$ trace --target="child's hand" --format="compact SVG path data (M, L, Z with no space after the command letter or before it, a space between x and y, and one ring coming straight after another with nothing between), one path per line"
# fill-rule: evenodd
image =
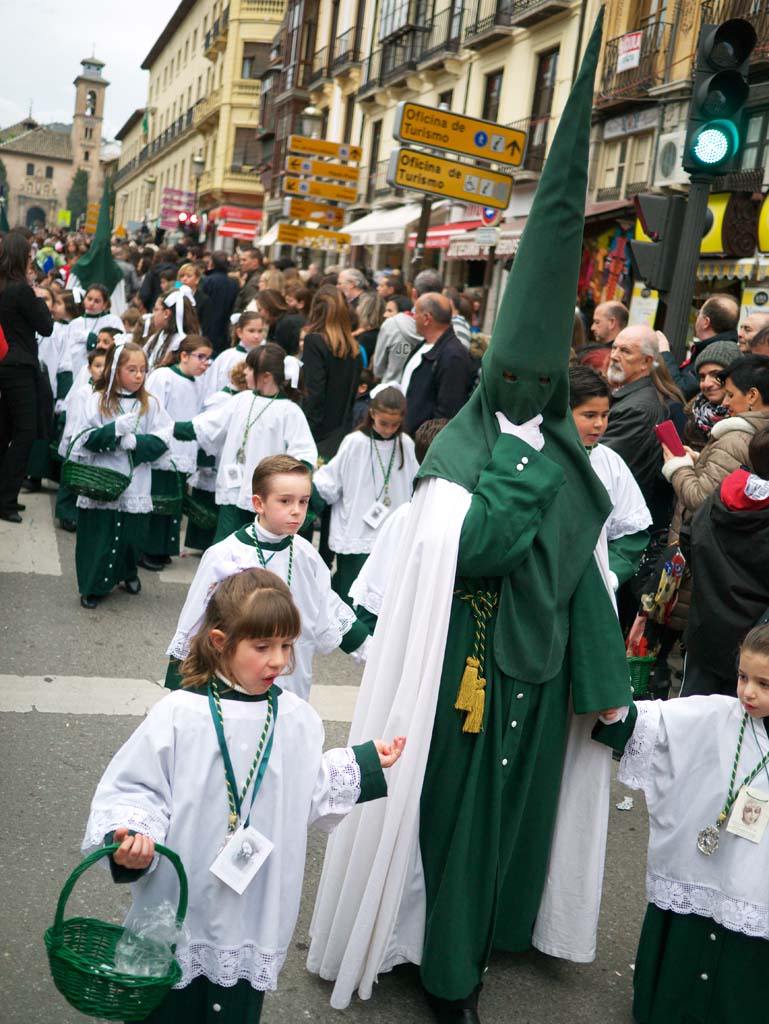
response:
M610 724L618 720L620 713L620 709L616 708L605 710L599 713L599 718L606 724Z
M151 837L140 835L128 836L128 828L123 827L115 830L114 837L114 842L121 842L121 846L113 855L116 864L130 869L139 870L149 867L155 855L155 844Z
M406 738L404 735L393 739L392 743L388 745L382 740L375 740L373 741L379 755L381 768L388 768L394 765L401 755L405 746Z

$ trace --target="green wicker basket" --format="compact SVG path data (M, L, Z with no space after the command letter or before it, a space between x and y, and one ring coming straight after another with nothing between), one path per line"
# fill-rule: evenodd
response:
M216 506L212 507L208 506L199 498L189 492L185 492L183 499L183 513L187 516L190 523L201 529L215 529L218 517Z
M656 655L646 655L644 656L628 656L627 660L630 673L630 679L632 691L635 698L647 696L649 692L649 682L652 669L656 660Z
M90 918L77 917L64 920L65 905L77 880L95 861L114 852L120 844L114 843L93 852L77 866L64 885L57 906L54 923L44 934L51 973L56 987L71 1005L84 1014L116 1021L142 1021L159 1006L172 986L181 981L182 971L175 959L166 975L153 977L129 975L113 968L115 949L126 928ZM177 853L157 844L155 850L170 860L179 878L180 890L176 920L181 925L186 914L188 893L186 874Z
M130 484L133 473L133 460L130 451L127 453L131 472L128 476L112 469L71 461L70 457L73 446L78 438L92 429L88 427L73 437L68 447L61 473L60 481L78 495L101 502L111 502L117 500Z

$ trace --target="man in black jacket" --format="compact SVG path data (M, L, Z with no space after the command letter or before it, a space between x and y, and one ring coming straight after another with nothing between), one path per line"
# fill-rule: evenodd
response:
M740 308L736 299L728 294L717 293L709 297L703 304L696 319L694 330L696 340L691 348L688 360L678 370L667 361L676 384L681 388L687 400L699 392L699 383L694 367L697 357L711 343L724 340L737 341L737 327Z
M404 367L402 384L407 400L406 430L413 435L422 423L435 418L451 419L467 401L473 368L468 353L456 336L451 325L451 304L448 298L438 293L428 293L417 298L414 311L415 326L424 341L412 354Z
M219 353L230 346L230 319L239 289L238 282L228 276L228 254L220 250L212 253L212 269L206 273L201 283L201 287L211 301L211 309L208 315L209 329L208 337L214 348L215 353Z

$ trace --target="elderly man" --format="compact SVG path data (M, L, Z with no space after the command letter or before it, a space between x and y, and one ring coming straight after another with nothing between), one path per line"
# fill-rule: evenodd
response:
M452 310L449 298L437 293L428 293L417 298L414 311L415 327L423 341L409 359L403 371L402 386L407 398L406 430L413 435L419 426L428 420L442 418L451 419L464 404L468 396L472 368L468 353L456 337L452 327Z
M693 367L697 358L710 343L723 340L737 341L737 325L739 317L739 304L733 296L723 293L716 293L708 298L703 304L696 318L694 330L696 340L691 348L688 359L673 376L676 383L688 400L699 392L699 382Z
M603 375L605 375L613 342L620 332L627 326L629 313L627 308L621 302L604 302L595 307L591 328L595 342L582 347L577 354L579 364L591 366Z
M661 361L656 333L644 324L624 328L617 337L612 347L607 374L610 385L613 389L608 427L601 442L616 451L628 465L638 484L653 518L653 528L660 529L666 526L671 509L672 491L661 475L662 449L654 433L654 427L669 417L664 396L658 389L652 376L652 370Z
M755 351L754 347L757 342L757 336L765 332L769 329L769 313L758 312L748 315L738 329L737 339L740 349L744 355ZM759 352L759 354L767 354L764 352Z
M368 282L366 276L359 270L355 268L345 268L339 272L337 286L344 296L348 304L351 309L356 309L360 297L368 288Z

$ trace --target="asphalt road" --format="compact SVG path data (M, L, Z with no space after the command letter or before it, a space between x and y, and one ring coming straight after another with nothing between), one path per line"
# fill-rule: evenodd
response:
M0 749L2 753L0 888L0 1020L5 1024L73 1024L84 1019L56 992L48 972L42 934L51 923L62 884L80 858L79 849L92 791L111 756L138 724L142 703L123 697L135 689L153 699L161 692L152 688L165 670L164 650L174 628L195 560L179 559L169 574L142 573L143 593L135 598L118 591L93 613L80 609L74 578L74 537L52 529L50 494L24 497L29 507L23 526L0 525L0 594L3 609L0 633ZM630 1024L633 963L645 905L643 884L647 822L640 793L629 812L615 809L627 792L614 783L597 961L589 965L575 965L536 954L494 956L487 976L480 1006L483 1024ZM267 996L263 1024L293 1024L306 1021L358 1024L429 1023L414 967L402 967L382 977L370 1002L356 1001L343 1013L329 1008L330 986L305 971L308 927L321 867L325 837L311 832L301 914L278 992ZM95 867L79 881L67 910L117 920L128 899L125 889L111 885L106 873ZM316 661L315 685L333 700L325 706L351 708L349 688L358 683L361 671L346 657L337 653ZM325 716L328 746L345 743L347 724Z

